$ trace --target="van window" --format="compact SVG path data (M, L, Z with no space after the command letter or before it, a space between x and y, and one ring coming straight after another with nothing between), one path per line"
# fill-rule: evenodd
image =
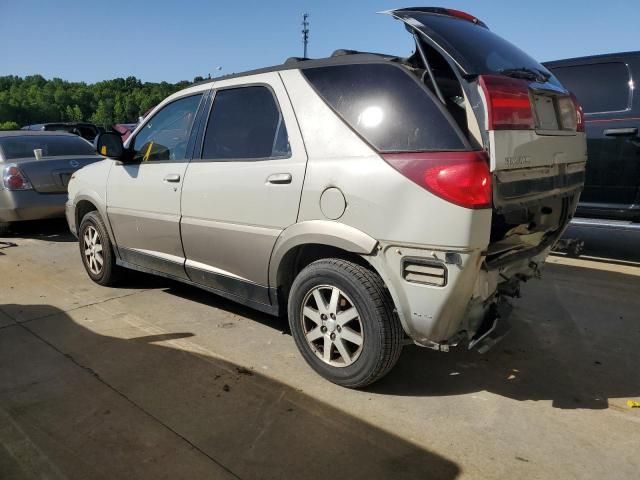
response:
M629 107L630 93L629 89L630 75L627 66L621 62L604 63L551 68L554 73L565 87L575 94L582 105L585 113L611 112L625 110Z
M226 161L235 160L252 160L290 157L291 153L286 126L277 103L271 90L264 86L250 86L220 90L216 93L205 136L202 155L203 159Z
M355 64L310 68L302 70L306 78L334 111L363 138L380 152L433 151L464 150L465 145L451 123L444 115L426 89L400 67L389 64L373 63L369 64Z
M134 157L136 161L144 162L184 160L186 156L186 151L190 133L202 94L196 94L176 100L164 106L157 112L152 117L137 134L134 140Z

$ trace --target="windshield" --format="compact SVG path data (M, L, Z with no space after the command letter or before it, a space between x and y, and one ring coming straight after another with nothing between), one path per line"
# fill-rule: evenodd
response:
M78 136L28 136L15 136L0 138L0 144L5 160L9 160L23 158L35 158L34 149L42 149L42 157L70 156L77 155L95 155L95 151L90 143Z
M515 46L489 30L468 21L444 15L416 13L412 12L398 16L418 28L451 55L458 64L469 74L484 74L501 73L505 70L520 69L529 69L540 72L550 77L549 81L559 85L556 79L544 66Z

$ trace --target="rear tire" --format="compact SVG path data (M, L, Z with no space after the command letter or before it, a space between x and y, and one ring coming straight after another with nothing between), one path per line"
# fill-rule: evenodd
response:
M391 297L382 280L375 272L353 262L335 258L317 260L301 271L293 282L288 301L288 314L291 331L297 346L306 362L318 373L331 382L350 388L359 388L373 383L388 373L398 360L402 349L404 334Z
M121 277L122 269L116 265L115 256L107 230L103 220L97 211L91 211L84 216L80 224L79 235L79 244L81 257L86 271L90 278L95 282L104 286L113 286L117 284Z

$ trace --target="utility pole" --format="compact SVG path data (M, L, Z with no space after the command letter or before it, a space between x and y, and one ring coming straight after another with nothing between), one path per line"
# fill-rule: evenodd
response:
M308 12L303 14L303 18L302 27L303 25L302 35L304 50L303 58L307 58L307 50L309 35L309 22L308 20L309 16Z

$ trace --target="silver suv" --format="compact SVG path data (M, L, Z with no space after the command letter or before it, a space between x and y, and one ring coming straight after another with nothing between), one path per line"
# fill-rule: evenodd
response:
M98 152L110 158L77 171L70 183L67 216L71 230L78 235L82 260L92 281L112 286L127 268L167 276L275 315L287 313L293 337L303 357L320 375L342 386L361 387L378 380L392 368L407 342L445 351L461 342L485 351L503 334L510 304L504 298L518 296L520 282L538 275L544 259L574 213L584 179L586 147L582 114L576 101L544 66L496 35L472 15L440 8L415 8L386 12L404 23L416 42L415 52L407 58L342 50L323 60L292 59L276 67L216 79L175 93L156 107L123 145L118 134L104 133L96 141Z

